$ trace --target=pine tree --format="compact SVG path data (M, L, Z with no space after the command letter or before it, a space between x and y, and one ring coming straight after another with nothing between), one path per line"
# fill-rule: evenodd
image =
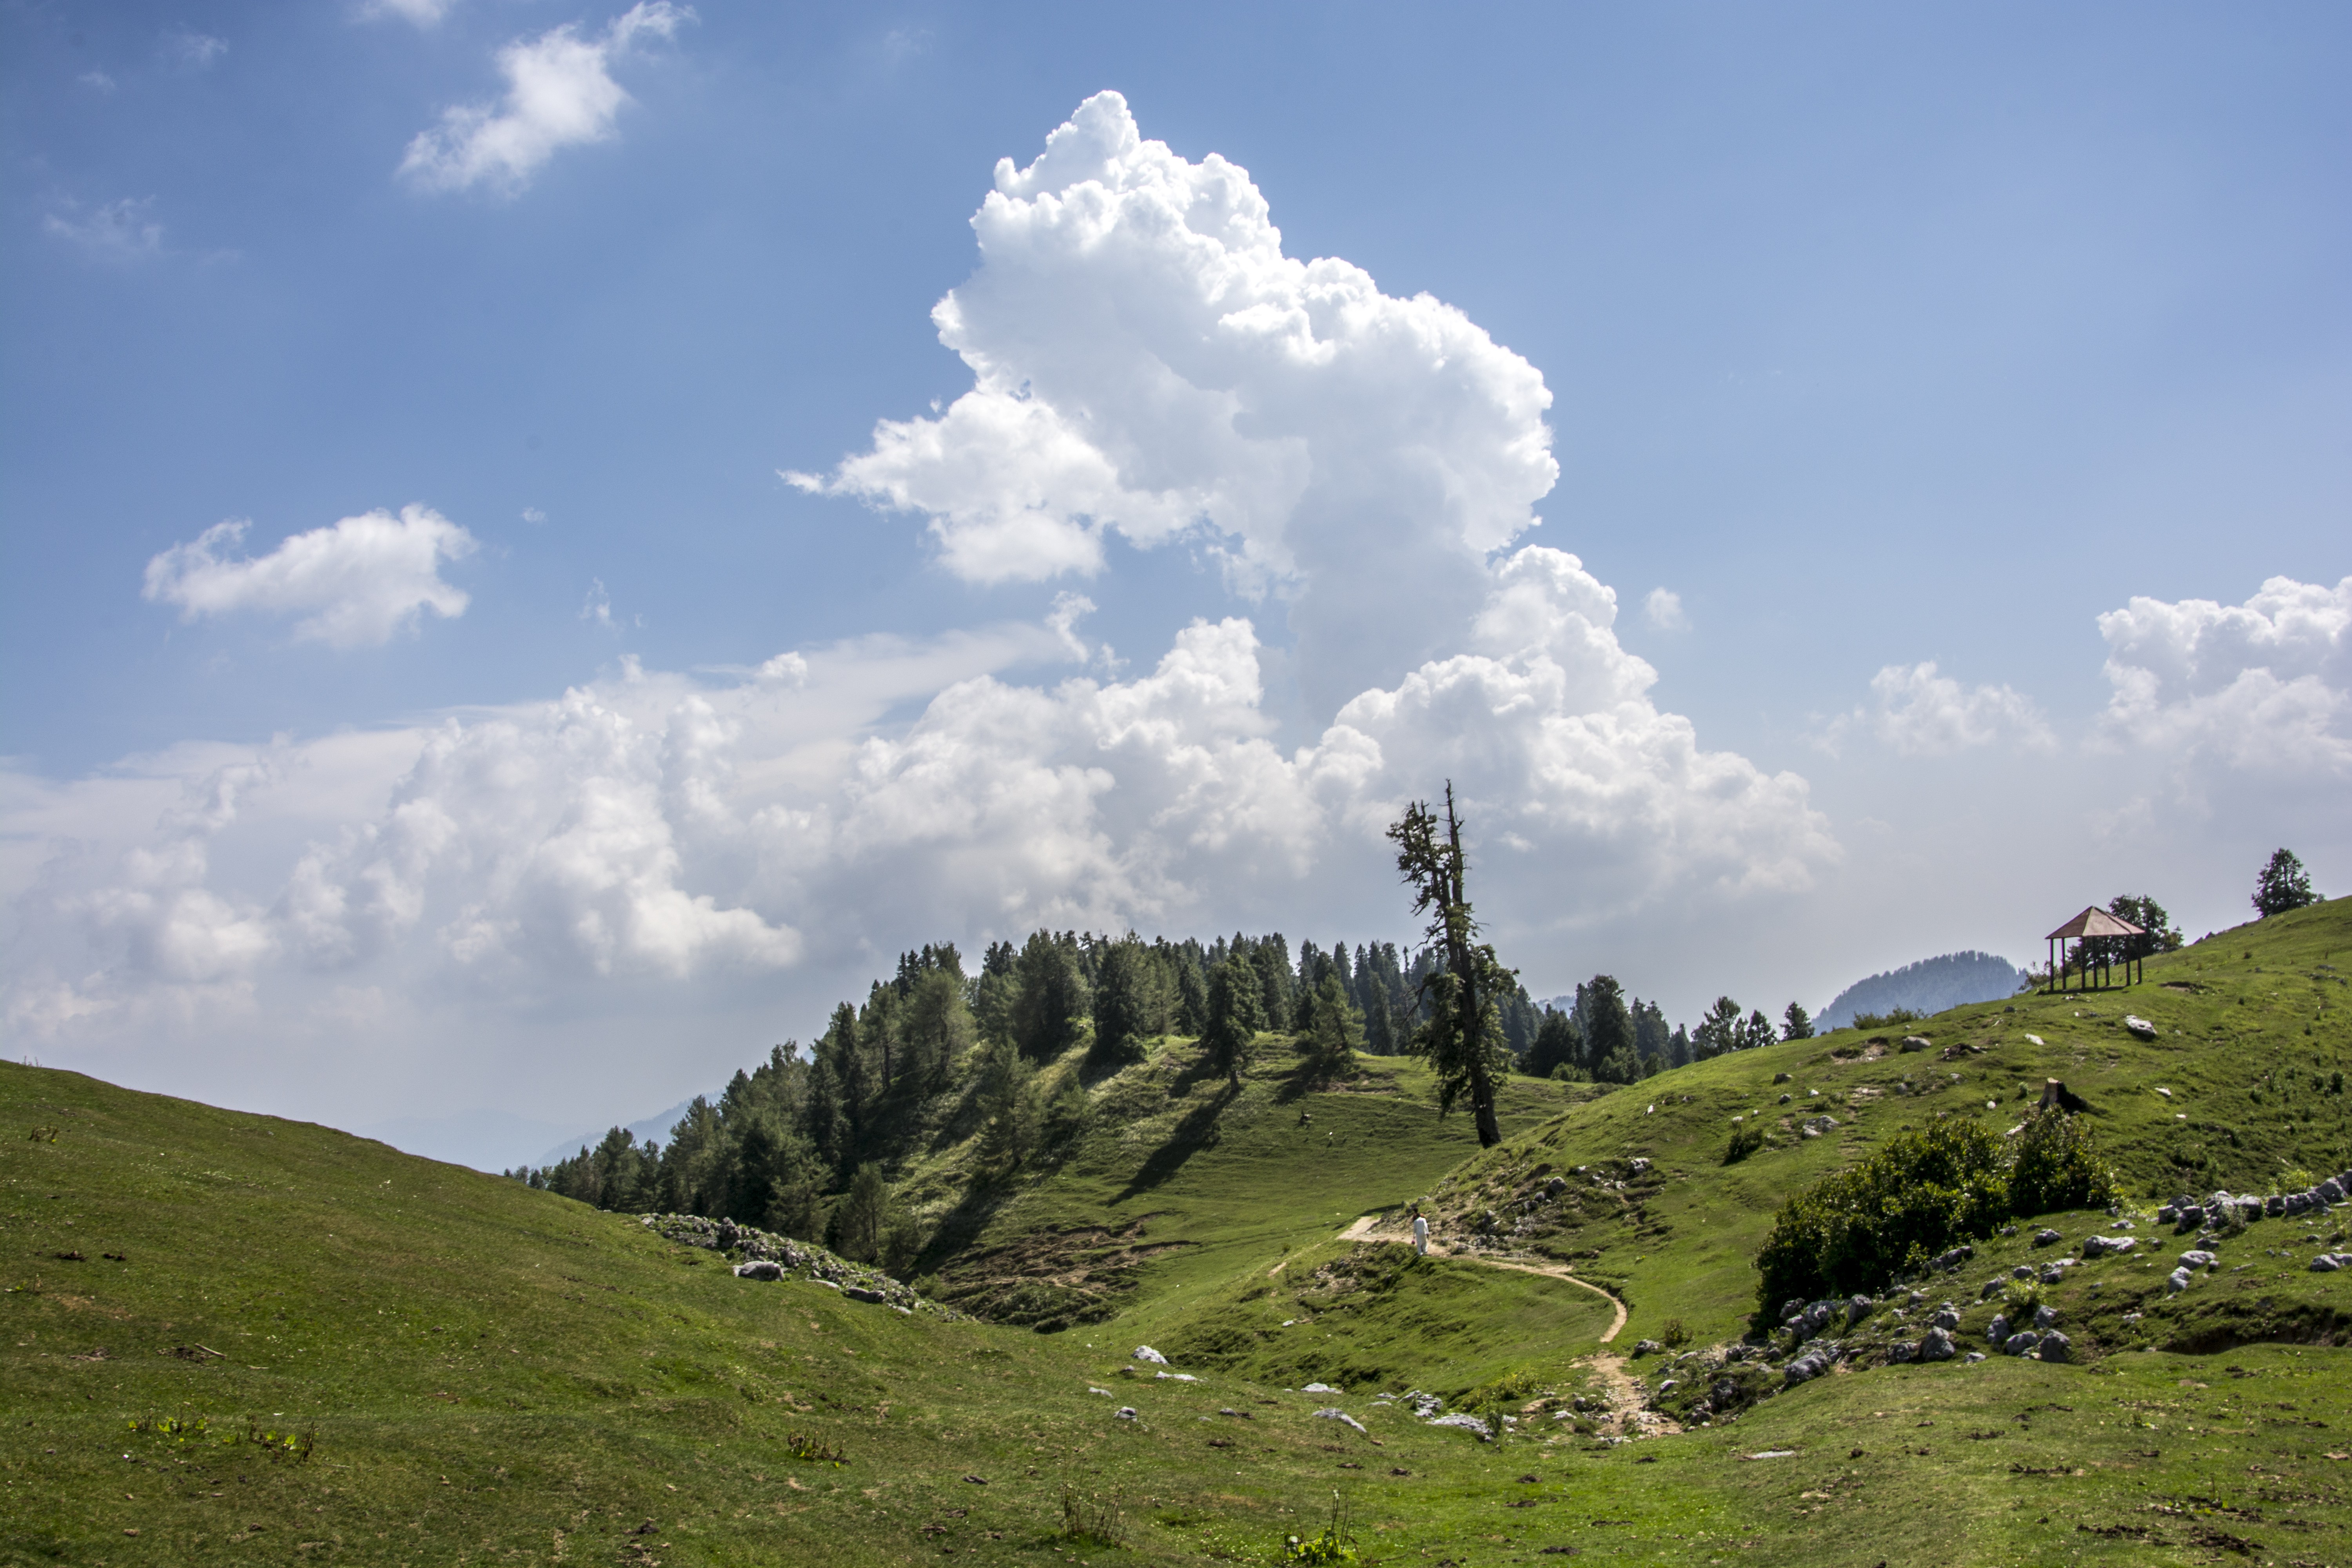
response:
M1799 1003L1792 1001L1786 1009L1780 1038L1785 1041L1801 1040L1814 1037L1815 1031L1811 1017Z
M1482 1148L1502 1141L1495 1109L1495 1082L1509 1067L1498 1019L1497 1001L1516 985L1516 974L1500 964L1491 945L1475 942L1479 928L1466 895L1466 861L1461 845L1461 822L1449 780L1443 823L1424 802L1414 802L1387 833L1398 847L1398 872L1414 893L1413 913L1429 915L1427 952L1443 953L1443 966L1429 975L1419 990L1431 1016L1415 1036L1415 1047L1431 1059L1439 1078L1442 1113L1466 1093Z
M1336 970L1326 967L1314 992L1310 1023L1299 1032L1298 1040L1307 1056L1310 1080L1327 1082L1353 1074L1353 1056L1362 1044L1361 1016L1348 998Z
M1203 1037L1210 1062L1236 1086L1254 1053L1255 1037L1264 1026L1262 1005L1263 986L1255 966L1245 957L1236 955L1213 968L1208 976L1208 1024Z

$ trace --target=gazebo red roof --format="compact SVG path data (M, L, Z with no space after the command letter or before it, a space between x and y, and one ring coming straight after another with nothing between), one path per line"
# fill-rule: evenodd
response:
M2089 907L2051 933L2045 940L2144 935L2143 929L2095 907Z

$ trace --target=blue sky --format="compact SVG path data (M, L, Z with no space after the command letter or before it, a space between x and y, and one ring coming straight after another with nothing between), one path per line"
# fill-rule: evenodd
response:
M2351 26L2334 6L1581 7L793 8L412 1L310 7L6 6L0 402L7 1028L20 1052L136 1083L341 1121L488 1111L552 1125L631 1118L718 1080L913 944L1056 923L1403 937L1376 837L1381 811L1458 772L1488 826L1486 911L1539 994L1605 967L1686 1017L1722 990L1769 1007L1953 946L2030 955L2040 931L2094 897L2153 891L2196 933L2236 919L2262 856L2293 842L2332 891L2350 874L2352 206ZM1312 258L1351 263L1361 333L1313 321L1338 369L1199 350L1204 268L1241 267L1265 310ZM1170 180L1263 196L1255 261L1201 260L1130 207L1098 251L1033 257L1087 178L1141 201ZM1019 174L1107 89L1143 142L1074 175ZM1017 414L1085 447L1083 463L1009 458L978 432ZM1011 159L1008 226L984 253L972 221ZM932 458L876 445L880 421L931 421ZM972 307L961 356L931 313L950 289ZM1215 420L1181 439L1167 378ZM959 405L993 364L1013 391Z

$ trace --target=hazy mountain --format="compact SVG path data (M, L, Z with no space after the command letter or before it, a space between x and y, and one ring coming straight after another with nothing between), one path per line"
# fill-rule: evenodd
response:
M397 1118L350 1129L360 1136L378 1140L405 1152L495 1173L530 1157L530 1152L542 1145L560 1123L532 1119L496 1110L478 1109L449 1114Z
M1858 1014L1883 1014L1899 1006L1924 1016L1967 1004L2000 999L2016 993L2025 982L2023 972L1999 956L1970 951L1933 957L1859 981L1840 993L1818 1016L1815 1026L1823 1030L1847 1026Z
M693 1100L690 1097L667 1110L625 1125L625 1129L641 1142L667 1142L671 1130L685 1114ZM593 1148L604 1137L609 1126L561 1142L530 1162L535 1166L551 1165L577 1154L583 1147Z

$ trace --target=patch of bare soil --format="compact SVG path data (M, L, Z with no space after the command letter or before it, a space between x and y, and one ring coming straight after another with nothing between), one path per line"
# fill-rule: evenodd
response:
M1143 1215L1120 1229L1092 1226L1034 1233L961 1258L941 1274L937 1299L984 1320L1052 1331L1109 1318L1119 1310L1122 1298L1135 1288L1143 1265L1156 1256L1194 1245L1187 1241L1147 1242L1139 1238L1150 1215Z

